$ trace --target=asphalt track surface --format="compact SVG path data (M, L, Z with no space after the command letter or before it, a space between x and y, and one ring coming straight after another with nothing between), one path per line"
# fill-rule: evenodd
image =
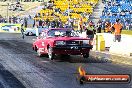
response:
M59 57L54 61L50 61L47 56L41 57L41 58L37 56L36 52L32 50L32 44L34 37L33 36L25 37L25 39L22 39L20 34L19 34L0 33L0 88L132 88L132 82L131 82L127 84L120 83L122 84L88 84L80 85L76 79L76 78L79 74L78 73L78 67L81 66L85 69L88 74L128 74L132 75L132 66L125 65L121 64L117 64L106 60L100 59L95 58L91 53L90 57L86 59L84 59L80 56L72 56L68 59L63 57ZM104 54L104 57L110 57L109 55L105 56Z

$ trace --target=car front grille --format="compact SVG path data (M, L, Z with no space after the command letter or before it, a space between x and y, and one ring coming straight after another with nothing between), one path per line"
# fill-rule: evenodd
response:
M82 43L82 41L66 41L66 45L81 45Z

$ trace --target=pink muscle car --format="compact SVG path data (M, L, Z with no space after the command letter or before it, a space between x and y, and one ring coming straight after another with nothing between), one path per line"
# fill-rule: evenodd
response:
M39 54L37 55L41 56L45 54L48 54L49 58L49 59L53 60L55 57L55 55L83 55L84 58L88 58L89 56L90 48L91 50L93 46L91 44L89 38L82 38L78 36L76 32L71 29L65 28L51 28L44 30L41 34L41 35L33 44L33 50L34 50Z

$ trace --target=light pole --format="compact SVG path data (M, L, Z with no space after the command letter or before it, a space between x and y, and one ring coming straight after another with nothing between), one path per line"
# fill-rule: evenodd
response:
M7 18L7 22L9 22L9 13L8 15L9 10L8 12L9 7L9 3L6 4L8 5L1 5L3 6L7 6L7 13L6 14Z
M9 15L8 15L9 3L7 3L7 24L9 21Z

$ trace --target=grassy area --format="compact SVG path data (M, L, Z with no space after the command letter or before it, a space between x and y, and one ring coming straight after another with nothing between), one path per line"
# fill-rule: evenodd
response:
M122 30L122 34L132 35L132 30Z
M131 35L132 35L132 30L122 30L122 34ZM104 33L104 30L101 30L102 33Z

